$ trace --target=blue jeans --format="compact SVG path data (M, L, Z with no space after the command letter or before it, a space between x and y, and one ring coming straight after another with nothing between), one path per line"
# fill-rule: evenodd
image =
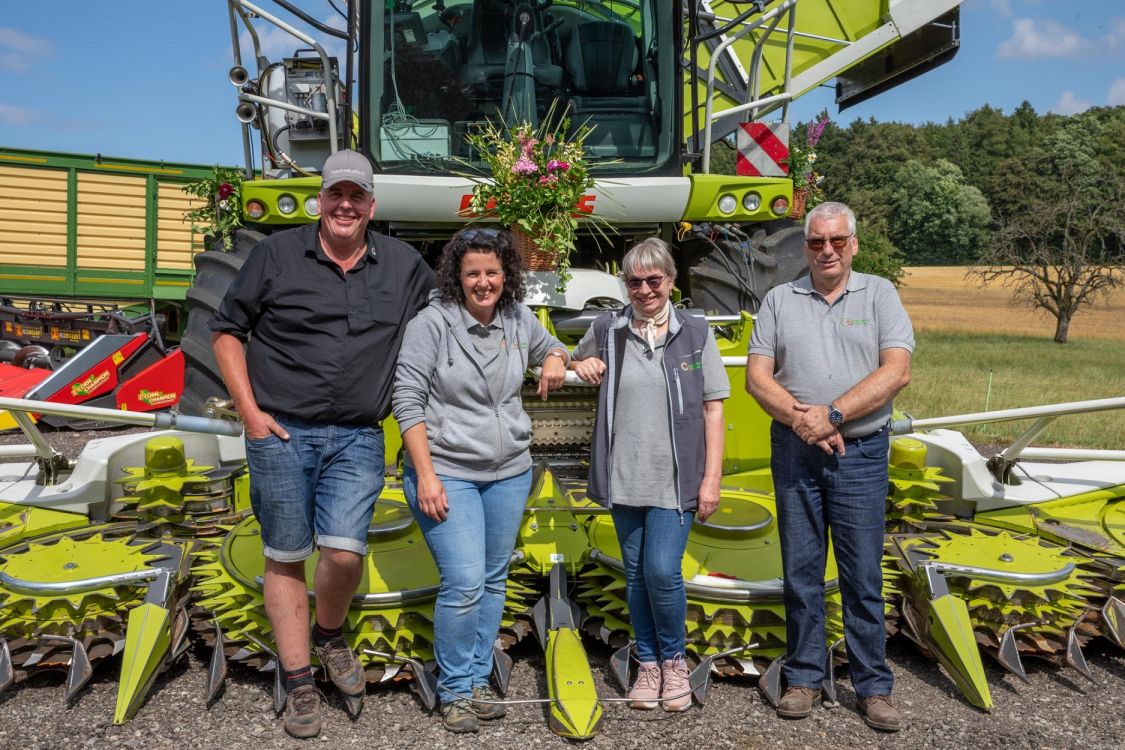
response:
M626 581L626 598L630 620L634 631L636 658L642 662L653 662L671 659L685 653L686 613L686 595L682 574L682 561L695 513L661 508L612 505L611 512L622 555Z
M828 455L818 447L808 445L789 428L774 421L771 428L771 467L774 480L783 563L787 642L787 660L782 670L789 686L819 688L825 675L827 655L825 626L824 579L829 527L835 554L844 611L845 641L853 686L858 698L890 694L895 680L885 661L884 605L881 567L885 529L885 506L888 493L888 463L889 431L885 428L869 436L846 440L845 456Z
M281 414L273 414L274 418L291 435L288 441L271 434L263 439L246 438L246 451L250 477L251 505L260 525L265 556L279 562L298 562L310 556L315 545L366 555L367 537L375 502L383 487L384 443L382 428L378 426L361 427L313 423Z
M476 482L438 475L444 487L448 502L447 518L437 523L419 510L417 495L417 473L407 466L403 475L404 493L434 558L440 573L440 587L434 610L434 650L440 673L439 696L443 704L471 694L472 688L487 685L492 668L494 643L497 637L505 601L508 570L531 484L531 469L511 478L487 482Z

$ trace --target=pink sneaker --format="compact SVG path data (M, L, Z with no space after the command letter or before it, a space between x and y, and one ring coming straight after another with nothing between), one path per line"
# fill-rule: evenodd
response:
M662 678L663 686L661 694L663 710L670 712L679 712L687 710L691 706L692 698L689 680L689 668L681 655L672 659L664 661L662 668Z
M640 662L636 681L628 694L630 708L649 710L657 708L661 687L661 667L655 662Z

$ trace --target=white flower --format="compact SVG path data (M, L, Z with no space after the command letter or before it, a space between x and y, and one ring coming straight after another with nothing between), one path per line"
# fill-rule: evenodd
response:
M808 161L811 165L813 162L814 164L817 159L817 155L814 151L808 155Z
M227 200L226 199L219 201L219 208L222 210L227 210L229 204Z

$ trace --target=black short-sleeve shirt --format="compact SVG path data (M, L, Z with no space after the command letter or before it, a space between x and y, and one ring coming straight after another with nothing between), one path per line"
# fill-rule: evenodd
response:
M368 251L346 274L325 254L318 239L316 223L273 234L258 244L251 252L209 324L211 331L230 333L248 342L246 354L250 382L259 407L267 412L284 412L313 422L370 426L389 414L395 364L406 323L427 303L429 292L437 285L434 273L415 250L407 244L368 229Z

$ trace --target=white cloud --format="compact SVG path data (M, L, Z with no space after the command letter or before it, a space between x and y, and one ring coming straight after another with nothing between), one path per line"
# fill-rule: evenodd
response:
M39 114L31 110L21 107L0 103L0 123L16 126L28 125L39 119Z
M1013 20L1013 32L1012 37L1001 43L997 50L997 58L1002 59L1044 59L1077 57L1090 52L1091 44L1076 32L1052 20L1021 18Z
M1091 102L1077 98L1072 91L1067 91L1063 92L1058 101L1054 106L1050 108L1051 112L1061 115L1071 115L1086 111L1092 106Z
M0 70L11 72L24 72L29 69L33 61L47 56L51 51L51 44L47 40L24 33L9 27L0 27Z
M1118 78L1111 83L1108 91L1106 105L1113 106L1125 105L1125 78Z
M1011 17L1013 13L1010 0L990 0L990 4L993 10L1006 17Z
M1120 17L1110 20L1110 30L1103 41L1108 51L1113 52L1120 52L1125 51L1125 17Z

